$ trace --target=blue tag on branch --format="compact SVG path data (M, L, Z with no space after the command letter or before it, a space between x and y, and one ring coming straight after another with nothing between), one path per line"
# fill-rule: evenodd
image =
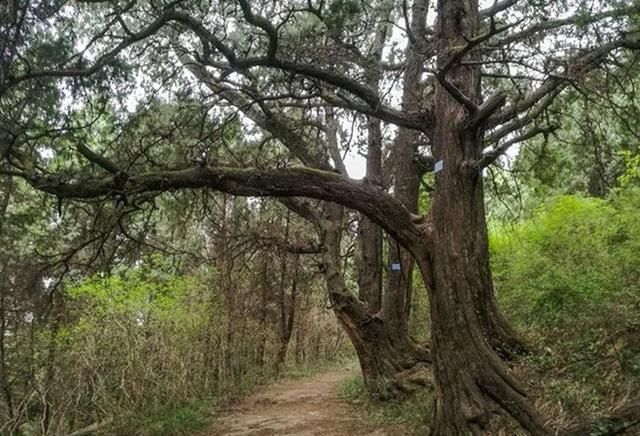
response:
M444 163L443 160L440 160L436 162L434 166L434 172L436 172L436 173L443 170Z
M391 270L394 271L400 271L401 269L401 264L399 263L392 263L391 266Z

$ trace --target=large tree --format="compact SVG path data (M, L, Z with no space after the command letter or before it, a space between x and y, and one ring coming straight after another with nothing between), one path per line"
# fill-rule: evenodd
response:
M305 197L332 202L359 211L385 231L413 257L428 290L431 310L432 353L436 395L433 435L481 434L492 429L497 416L508 416L534 436L551 433L502 360L522 346L497 310L489 266L482 172L516 143L556 127L546 123L545 112L556 96L614 57L623 65L629 51L640 48L635 25L640 6L634 2L534 2L505 0L482 7L474 0L443 0L434 5L416 0L411 14L404 2L393 6L399 19L393 22L407 50L396 50L390 38L379 56L362 48L375 47L385 2L371 6L354 1L295 1L274 3L246 0L214 2L90 2L86 7L16 0L5 7L0 94L4 102L0 148L3 174L24 178L35 188L64 199L115 198L125 202L147 192L205 188L243 196ZM107 99L121 88L117 65L124 62L141 77L143 66L159 94L201 93L215 109L213 119L221 116L228 105L257 112L253 121L276 139L286 137L296 165L274 168L237 168L206 152L177 154L184 159L146 159L126 153L127 144L98 144L95 151L79 134L64 138L92 167L78 163L60 172L48 166L34 132L44 131L35 103L24 100L27 94L55 90L67 98L77 86ZM424 159L436 174L430 210L417 215L411 182L395 179L393 196L375 183L352 180L342 174L335 159L308 137L326 138L326 131L314 115L332 112L347 117L375 119L399 129L390 151L394 163L406 168L415 141L426 143L428 154ZM55 116L46 127L49 135L69 126ZM396 102L395 77L405 76L402 104ZM347 293L333 304L352 307ZM68 102L57 107L62 112L74 109ZM63 43L56 36L65 34L70 38ZM74 25L85 27L80 37ZM367 313L362 321L374 319Z

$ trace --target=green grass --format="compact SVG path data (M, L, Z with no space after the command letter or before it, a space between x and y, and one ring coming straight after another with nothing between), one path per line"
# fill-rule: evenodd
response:
M400 434L409 436L428 434L429 430L428 420L432 415L433 396L431 391L427 389L421 389L412 396L402 401L393 401L383 402L370 399L361 376L356 376L345 381L341 387L340 396L355 407L357 411L359 423L363 428L373 430L383 427L389 427L396 430L393 434Z
M100 434L109 435L148 436L181 436L192 435L204 430L212 425L215 412L220 406L215 400L201 400L195 402L169 405L151 410L142 415L133 415L123 419L103 430Z

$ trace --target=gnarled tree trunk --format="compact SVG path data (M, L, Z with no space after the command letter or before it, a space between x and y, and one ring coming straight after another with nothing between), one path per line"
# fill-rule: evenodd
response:
M528 400L524 391L509 373L507 368L494 349L493 335L501 331L489 332L497 323L483 311L491 308L493 292L490 272L482 173L467 166L466 162L474 162L482 156L482 125L474 125L473 114L455 94L456 90L470 97L478 104L480 74L477 66L455 66L448 70L448 61L459 45L464 45L470 33L478 30L478 6L476 1L454 0L438 2L438 22L436 32L441 55L437 61L441 74L435 97L436 128L434 138L434 158L443 162L443 169L436 173L436 187L432 201L430 254L420 258L419 265L430 286L432 341L437 400L432 435L453 436L484 433L490 430L496 411L505 412L533 435L548 435L543 422Z
M371 395L379 399L400 398L412 391L431 382L429 369L431 361L429 352L417 347L413 348L403 347L382 318L368 310L368 306L356 297L347 289L340 267L340 241L342 229L343 207L335 205L327 205L325 213L329 218L321 223L321 238L325 250L323 254L323 263L329 296L332 307L340 323L349 337L357 354L365 384Z

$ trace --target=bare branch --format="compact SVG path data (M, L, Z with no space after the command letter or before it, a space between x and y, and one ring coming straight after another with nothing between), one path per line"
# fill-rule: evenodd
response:
M320 222L320 218L317 211L306 201L300 198L292 197L285 198L279 198L279 202L286 206L290 210L311 223L315 226L318 226Z
M431 136L434 124L434 118L432 113L427 111L421 112L408 112L400 111L380 106L373 108L358 102L354 101L343 95L336 95L328 93L323 93L320 97L332 106L352 110L367 115L372 116L386 122L411 129L421 131Z
M210 90L229 102L236 107L257 124L269 132L280 141L299 159L306 165L325 170L331 170L331 166L323 157L311 154L306 142L294 128L290 127L287 120L271 111L266 104L258 104L249 100L237 90L217 81L202 65L193 61L180 47L176 47L179 59L200 82L207 86ZM261 110L255 109L256 104Z
M164 25L170 21L171 17L171 13L165 13L150 24L138 32L132 33L121 41L116 47L99 57L90 67L84 68L58 68L36 71L31 71L16 77L9 76L5 82L0 85L0 96L13 87L25 81L38 78L83 77L87 77L97 72L103 67L111 62L124 50L135 43L151 36L161 29Z
M486 167L494 162L502 155L508 151L508 149L514 145L532 138L538 135L551 133L557 129L558 125L552 125L548 126L534 126L530 128L522 134L502 143L501 145L484 154L481 159L471 164L472 167L479 170Z
M486 139L486 143L490 144L492 143L496 143L501 139L514 132L525 127L541 115L551 104L557 95L561 92L562 88L555 88L552 92L541 99L537 103L531 110L521 117L514 119L510 122L503 125L491 133Z
M313 64L295 62L276 58L275 53L264 56L239 59L229 47L225 45L199 22L187 14L180 12L172 12L170 17L186 26L199 36L205 48L211 44L224 55L229 63L226 68L233 71L245 71L257 67L270 67L318 80L349 92L366 102L372 109L380 106L380 99L376 91L358 82L333 70L328 70ZM206 54L203 61L212 66L221 68L226 66L208 61Z
M96 153L82 143L77 143L76 147L81 154L89 161L96 164L107 171L115 175L122 171L113 163L105 157Z
M479 12L480 19L484 19L489 18L494 16L500 12L503 11L516 4L518 0L504 0L500 2L496 1L491 7L484 9Z
M489 30L482 34L467 40L467 44L463 47L455 52L451 56L438 71L444 78L447 72L452 68L460 63L461 60L470 52L475 48L492 38L494 36L501 33L518 24L519 22L507 24L503 26L498 27L492 17Z
M503 46L524 40L539 33L572 25L583 25L592 24L610 18L618 18L632 15L640 12L640 4L634 4L630 6L618 8L589 15L583 13L561 19L542 21L522 30L504 37L495 42L495 46Z
M478 106L457 87L446 79L446 75L439 71L435 75L438 81L456 101L462 105L467 109L470 114L474 114L479 110Z
M506 95L503 91L499 91L489 97L477 110L472 116L470 120L470 128L475 129L484 124L486 120L504 105L506 101Z
M269 45L267 55L270 58L275 58L278 45L278 34L275 26L265 18L259 15L255 15L252 11L249 2L246 0L238 0L246 20L251 24L264 30L268 37L269 41Z

